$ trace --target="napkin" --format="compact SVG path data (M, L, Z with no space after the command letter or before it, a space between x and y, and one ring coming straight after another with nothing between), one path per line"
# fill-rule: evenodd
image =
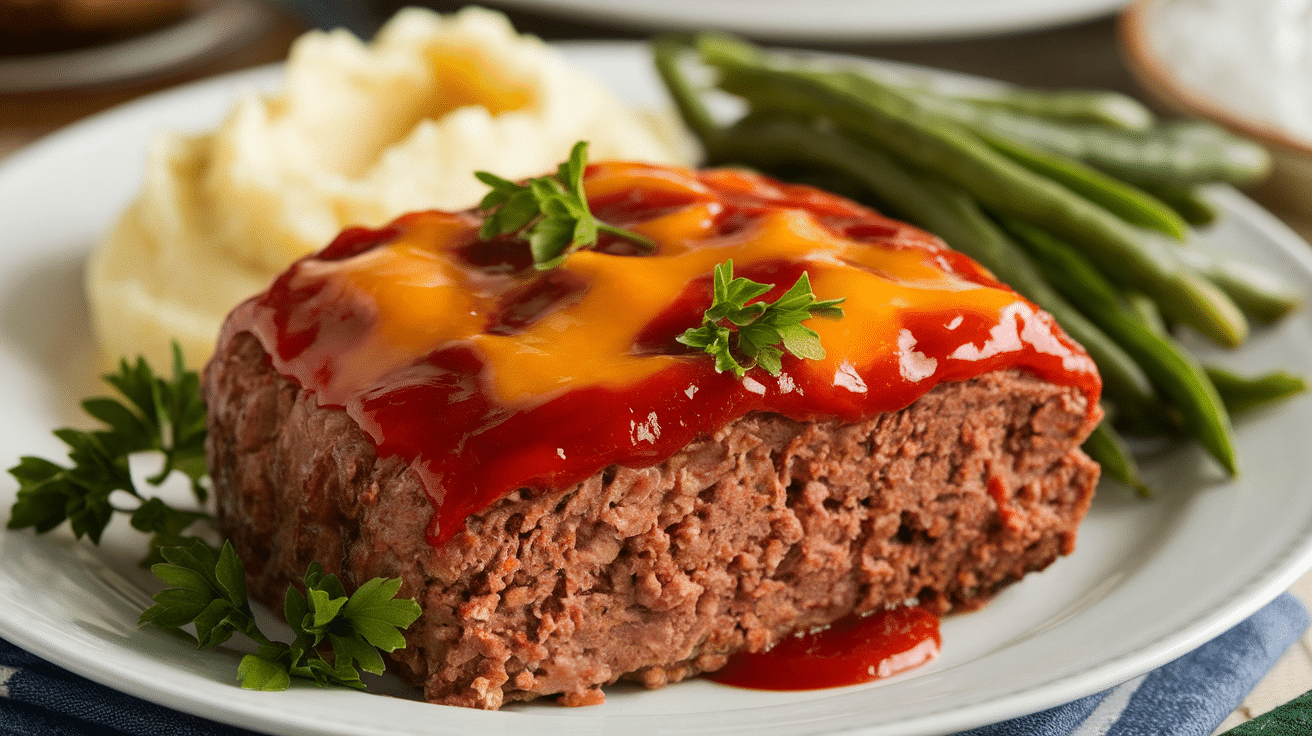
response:
M1232 712L1284 652L1309 626L1309 614L1298 599L1286 592L1247 619L1196 650L1152 672L1133 679L1114 688L1046 711L958 734L962 736L1208 736Z
M1244 696L1309 625L1308 613L1297 599L1287 592L1221 636L1162 668L1111 689L1050 710L965 732L962 736L1206 736L1239 705ZM202 719L144 701L74 675L0 639L0 736L246 736L252 732Z

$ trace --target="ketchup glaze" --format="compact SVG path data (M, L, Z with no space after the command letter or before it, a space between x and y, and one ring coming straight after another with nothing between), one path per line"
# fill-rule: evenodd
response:
M1091 360L1047 315L933 237L834 195L736 170L700 171L612 162L588 166L584 187L596 217L641 233L660 243L654 254L608 235L549 272L533 269L525 242L510 238L480 241L477 213L413 212L378 230L349 229L323 250L294 263L267 291L238 306L224 326L221 343L246 330L260 339L276 370L315 395L320 405L343 408L372 439L380 457L400 457L420 475L434 507L428 542L441 546L459 535L465 518L519 487L565 489L614 464L639 467L661 462L689 443L753 411L776 412L798 420L856 420L905 407L939 382L963 380L1000 368L1021 367L1055 383L1081 388L1093 413L1101 383ZM806 271L817 299L845 298L843 320L810 319L827 354L821 361L784 356L780 376L755 367L742 378L714 371L714 359L676 343L675 336L700 324L711 299L711 270L731 257L738 275L775 286L762 300L775 300Z

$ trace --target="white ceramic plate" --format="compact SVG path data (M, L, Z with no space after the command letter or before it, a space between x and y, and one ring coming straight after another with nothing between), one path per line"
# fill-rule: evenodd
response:
M493 713L428 705L395 681L382 680L380 690L400 697L298 686L280 695L242 691L235 684L236 651L197 652L178 638L134 624L154 586L135 565L145 541L119 523L99 549L65 535L0 530L0 635L75 672L150 700L217 720L281 734L722 733L786 734L858 731L869 736L944 733L1020 715L1101 690L1177 657L1234 625L1283 590L1312 563L1312 483L1302 464L1312 452L1312 396L1240 421L1237 439L1245 473L1229 483L1197 450L1186 448L1161 452L1147 468L1161 495L1150 503L1134 499L1123 489L1104 485L1084 526L1078 552L1004 592L986 609L944 621L942 657L921 669L871 685L798 693L755 692L695 680L654 692L611 687L606 705L578 710L533 703ZM80 286L82 257L139 186L144 147L158 128L202 128L216 123L238 88L276 84L277 70L265 69L197 84L152 97L84 122L14 155L0 167L0 384L5 394L5 414L0 426L0 463L9 468L21 454L61 457L62 447L47 430L81 420L75 401L92 390L95 365ZM1270 216L1229 189L1215 192L1228 215L1198 246L1237 252L1278 269L1312 295L1312 251ZM1244 351L1207 358L1249 372L1284 367L1312 374L1312 316L1305 311L1273 329L1259 331ZM640 46L567 46L569 55L638 103L661 104L662 94ZM11 505L16 484L7 476L0 480L0 506Z
M1043 28L1089 19L1112 12L1129 0L806 0L664 0L658 3L647 0L502 0L503 5L606 21L620 22L656 28L714 28L776 39L828 41L940 39Z

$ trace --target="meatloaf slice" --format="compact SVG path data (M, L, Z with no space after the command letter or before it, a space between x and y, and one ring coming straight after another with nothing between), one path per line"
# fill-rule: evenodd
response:
M1001 587L1073 550L1077 525L1090 503L1099 468L1077 448L1094 423L1083 393L1011 369L937 387L905 409L851 424L798 422L775 414L749 414L652 467L608 467L575 487L557 491L521 488L477 515L446 545L434 549L424 539L433 508L416 474L395 458L377 458L372 442L343 410L320 407L314 396L276 372L257 339L241 333L208 365L203 386L210 409L209 451L220 524L245 562L254 596L279 611L283 591L315 559L351 587L378 575L403 578L402 594L419 600L424 614L405 634L409 645L392 656L401 673L433 702L494 709L507 702L559 693L569 705L602 701L601 686L625 677L654 688L721 667L732 651L763 649L788 632L913 599L941 612L979 607Z

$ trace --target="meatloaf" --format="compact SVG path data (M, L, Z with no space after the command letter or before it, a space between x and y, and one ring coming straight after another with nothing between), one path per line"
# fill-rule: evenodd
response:
M1096 419L1083 393L1012 368L937 386L905 409L853 423L799 422L772 413L750 413L649 468L613 465L564 490L518 489L467 520L463 530L441 548L427 544L424 533L432 512L428 494L412 468L395 458L379 459L370 439L342 409L321 407L311 394L274 370L260 342L243 332L209 364L203 385L211 412L209 442L220 524L245 562L253 596L278 610L287 586L314 560L353 587L375 576L401 576L402 594L420 600L424 615L406 632L408 646L391 657L400 672L432 702L493 709L507 702L560 693L566 705L600 702L601 686L626 678L654 688L721 667L731 652L763 649L791 631L914 599L940 613L980 607L1000 588L1072 551L1078 523L1090 504L1099 469L1077 447Z
M392 661L433 702L494 709L507 702L557 694L569 705L600 702L603 686L624 677L654 688L721 667L734 652L764 650L790 632L914 600L938 613L978 607L1001 587L1071 551L1099 471L1077 448L1099 419L1099 379L1091 360L1047 315L933 236L831 194L733 170L698 171L620 162L589 165L582 184L597 218L651 240L648 250L617 236L536 268L523 233L484 235L484 212L412 212L381 229L350 229L319 253L302 259L230 315L202 382L209 409L208 453L221 527L245 563L254 596L273 606L313 560L354 588L374 577L399 577L424 611ZM712 304L742 286L766 301L842 300L842 320L804 317L811 347L770 362L729 368L679 338L712 318Z

